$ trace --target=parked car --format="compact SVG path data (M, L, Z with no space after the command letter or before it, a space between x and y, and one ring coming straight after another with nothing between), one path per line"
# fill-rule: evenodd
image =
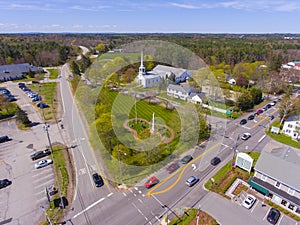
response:
M180 161L182 164L186 164L192 160L194 158L190 155L187 155L183 157Z
M50 159L45 159L47 160L42 160L35 164L35 168L37 169L42 168L53 163L54 162Z
M242 140L248 140L251 136L251 134L249 133L244 133L241 137Z
M13 182L7 179L2 179L4 180L0 180L0 189L4 188L8 186Z
M102 178L98 173L94 173L93 175L92 173L93 180L95 184L96 187L100 187L104 185L103 179Z
M37 107L42 108L48 108L49 107L46 103L42 102L39 102L37 105Z
M9 137L5 135L6 136L0 136L0 143L6 142L10 140L10 138Z
M252 114L248 116L248 120L252 120L256 117Z
M269 104L272 106L275 106L276 105L276 101L275 100Z
M245 208L249 209L253 206L256 201L256 197L252 196L254 195L248 194L247 195L242 204Z
M277 223L280 217L280 215L281 215L279 210L275 208L271 208L267 216L267 218L268 222L269 222L274 225Z
M269 115L270 120L273 120L274 119L274 115Z
M166 170L169 174L174 172L175 171L180 168L180 167L179 163L175 162L176 163L173 163L169 166L168 166Z
M240 125L243 125L247 123L247 120L246 119L243 119L240 121Z
M191 187L196 184L199 180L199 178L195 176L190 176L186 181L187 186Z
M211 159L211 163L210 161L211 165L215 166L221 162L221 159L218 157L213 157L215 158Z
M263 113L263 110L262 109L258 109L257 112L258 116L259 115Z
M49 155L51 154L51 151L49 149L45 149L45 150L38 151L33 154L30 156L33 161Z
M272 105L270 103L265 106L265 107L269 109L270 107L271 109Z
M154 186L159 183L159 180L154 176L152 177L148 180L145 182L145 187L149 189L150 188Z

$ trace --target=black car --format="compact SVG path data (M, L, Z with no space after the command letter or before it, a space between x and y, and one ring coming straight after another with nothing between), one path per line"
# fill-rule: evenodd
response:
M277 223L280 217L280 215L281 215L279 210L275 208L271 208L267 216L267 218L268 222L269 222L274 225L275 224Z
M186 164L192 160L194 158L190 155L187 155L180 160L180 161L182 164Z
M10 140L8 136L1 136L0 139L0 143L2 143Z
M210 164L211 162L211 165L215 166L221 162L221 159L217 157L215 157L211 160Z
M94 182L96 187L100 187L104 185L104 183L102 177L97 173L95 173L92 175L93 179Z
M240 121L240 125L243 125L247 123L247 120L246 119L243 119Z
M252 120L256 117L252 114L248 116L248 120Z
M4 180L0 180L0 189L10 185L12 182L7 179L2 179Z
M44 109L42 108L48 108L49 107L46 103L40 102L37 104L37 107Z
M274 115L269 115L270 120L273 120L274 119Z
M30 156L33 161L49 155L51 154L51 151L49 149L45 149L45 150L35 152L35 153Z
M265 107L269 109L270 108L273 106L271 104L267 104Z

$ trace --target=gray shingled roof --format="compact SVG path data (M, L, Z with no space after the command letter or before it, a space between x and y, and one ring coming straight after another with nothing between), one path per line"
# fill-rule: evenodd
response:
M189 90L185 87L183 87L180 85L169 84L168 87L168 89L176 90L182 92L186 92Z
M178 77L182 75L186 70L181 68L177 68L168 66L161 65L157 65L153 70L155 72L161 75L166 75L164 74L169 73L171 72L175 74L175 77Z
M300 121L300 114L294 114L290 116L285 120L285 122Z
M295 151L288 147L283 148L278 148L274 149L269 153L263 151L260 156L255 166L255 170L256 170L262 173L275 179L280 182L289 186L299 191L300 191L300 181L299 177L300 165L300 156L295 153Z

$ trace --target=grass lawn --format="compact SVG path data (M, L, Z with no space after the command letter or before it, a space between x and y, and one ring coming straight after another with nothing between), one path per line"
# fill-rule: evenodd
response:
M50 74L49 79L54 79L58 78L58 70L56 69L47 69L47 72L48 70Z
M61 217L63 216L63 212L60 208L55 205L55 200L59 199L61 197L59 196L67 197L67 193L69 182L69 177L67 169L66 160L67 162L66 154L62 151L66 151L66 146L62 145L56 145L54 146L53 147L53 153L52 155L54 163L54 168L56 172L55 179L55 187L58 187L58 193L51 197L51 200L50 205L47 210L47 214L49 217L52 223L54 223L58 222ZM43 223L46 224L48 223Z
M222 195L224 195L227 190L232 184L236 178L239 178L247 182L250 178L253 172L249 174L248 172L237 167L235 168L232 167L232 162L231 160L217 172L214 177L213 176L214 181L213 183L210 179L205 185L205 187L210 190L218 193ZM259 158L260 152L249 152L248 154L254 159L253 166L254 167L257 160Z
M196 216L198 212L198 209L188 209L190 210L186 210L187 214L184 214L180 219L176 218L175 218L168 224L171 225L193 225L197 224L197 218ZM216 225L218 224L216 220L208 214L202 211L200 211L199 216L199 225Z
M0 119L6 118L14 115L15 114L18 107L19 106L15 103L11 102L4 102L6 103L1 103L0 106Z
M283 134L275 134L268 131L267 133L269 137L270 137L275 140L279 142L296 148L300 148L300 144L299 142L294 140L290 137ZM276 120L270 125L270 129L273 127L271 126L280 127L280 122L279 120Z
M57 96L57 92L56 87L57 89L57 83L55 82L50 82L48 83L44 83L36 84L36 83L28 85L32 90L42 96L42 101L46 103L46 104L50 106L48 108L44 108L43 111L40 108L39 110L42 116L43 112L44 114L45 120L51 120L55 118L55 115L57 111L57 100L56 102Z

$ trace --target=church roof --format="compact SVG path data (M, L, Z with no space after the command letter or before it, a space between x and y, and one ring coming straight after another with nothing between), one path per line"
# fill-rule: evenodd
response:
M170 75L172 72L175 76L176 77L180 77L185 71L186 73L186 70L181 68L177 68L168 66L160 65L158 65L152 70L158 74L162 75L166 75L166 74Z

